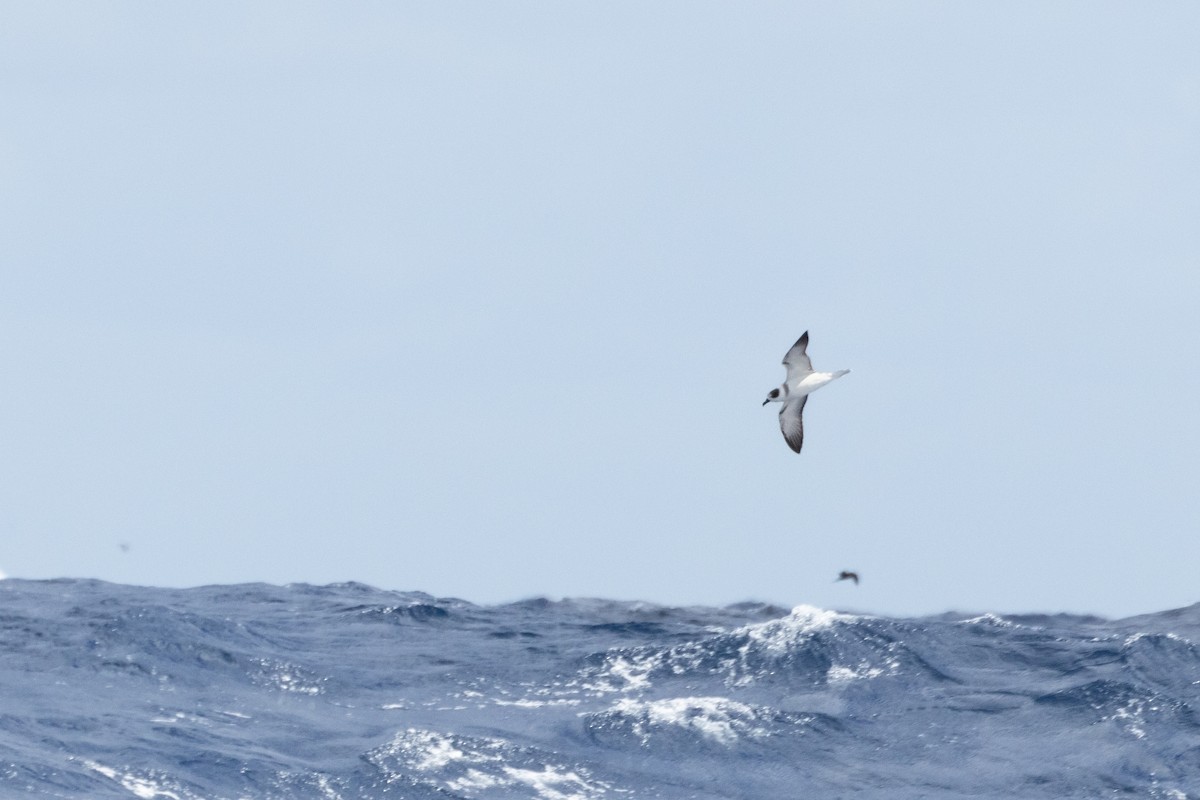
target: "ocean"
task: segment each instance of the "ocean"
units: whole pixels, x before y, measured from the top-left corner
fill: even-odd
[[[360,585],[238,585],[165,590],[84,580],[30,581],[0,580],[0,797],[221,799],[262,798],[440,798],[636,799],[945,798],[1200,798],[1200,605],[1120,620],[1071,615],[954,614],[902,619],[750,602],[722,608],[678,607],[595,599],[533,600],[494,606]]]

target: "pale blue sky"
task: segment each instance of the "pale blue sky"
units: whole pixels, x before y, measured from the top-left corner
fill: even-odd
[[[4,245],[0,306],[0,569],[19,577],[77,576],[152,585],[353,580],[492,603],[540,594],[716,604],[751,598],[901,614],[973,609],[1138,613],[1200,601],[1200,377],[1200,5],[1192,3],[691,3],[10,3],[0,14],[0,223]],[[806,328],[816,368],[854,370],[808,402],[804,454],[789,451],[762,397],[782,379],[781,355]],[[831,581],[845,567],[864,575],[859,588]]]

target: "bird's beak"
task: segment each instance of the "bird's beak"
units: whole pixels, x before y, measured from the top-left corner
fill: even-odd
[[[765,400],[764,400],[762,404],[763,406],[767,405],[770,401],[769,399]]]

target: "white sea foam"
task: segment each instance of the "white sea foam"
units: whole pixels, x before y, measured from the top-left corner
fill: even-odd
[[[1160,711],[1160,706],[1140,698],[1131,698],[1127,704],[1116,710],[1113,714],[1102,718],[1106,721],[1114,721],[1121,725],[1125,731],[1140,740],[1147,736],[1145,715],[1147,711],[1156,712]]]
[[[795,606],[787,617],[749,625],[734,631],[745,635],[748,640],[743,649],[744,654],[756,649],[769,653],[778,654],[786,652],[810,638],[814,633],[831,628],[837,623],[855,621],[858,617],[806,605]]]
[[[962,620],[958,624],[983,625],[1006,628],[1010,628],[1023,627],[1015,623],[1006,619],[999,615],[989,612],[971,618]]]
[[[343,800],[340,794],[334,789],[329,780],[328,776],[319,773],[316,778],[318,788],[327,800]]]
[[[511,701],[498,699],[491,701],[498,706],[506,706],[533,709],[547,707],[579,705],[582,701],[578,699],[565,698],[561,698],[549,700],[537,700],[525,698]]]
[[[318,679],[304,674],[304,671],[293,665],[264,659],[257,659],[261,671],[258,677],[259,683],[284,692],[312,695],[320,695],[323,691],[323,678]]]
[[[661,652],[648,651],[639,653],[623,653],[611,656],[600,670],[591,672],[582,683],[582,688],[588,691],[599,693],[625,692],[645,690],[650,686],[649,674],[663,664],[668,655]],[[668,653],[677,650],[673,647]]]
[[[627,698],[620,700],[601,715],[622,719],[628,723],[633,733],[647,744],[655,727],[670,727],[691,731],[707,739],[729,746],[743,737],[762,738],[769,735],[769,731],[761,725],[761,714],[754,707],[722,697],[683,697],[649,701],[640,701]]]
[[[712,638],[673,646],[666,649],[647,648],[617,651],[611,654],[600,667],[587,670],[582,674],[579,684],[582,689],[599,694],[644,692],[652,686],[651,676],[657,672],[668,672],[672,675],[682,675],[703,669],[725,675],[730,686],[744,686],[754,681],[761,672],[756,660],[780,658],[795,650],[817,633],[831,628],[838,624],[857,621],[860,617],[804,605],[795,607],[788,616],[719,633]],[[734,656],[719,654],[728,639],[741,640]]]
[[[1193,642],[1186,638],[1170,632],[1159,634],[1140,632],[1125,637],[1124,646],[1128,647],[1145,638],[1159,636],[1168,640],[1181,643],[1189,646],[1193,646]]]
[[[390,744],[378,752],[371,760],[389,772],[393,771],[390,762],[394,758],[401,772],[413,771],[421,774],[426,781],[468,798],[488,796],[496,789],[504,790],[504,796],[525,796],[548,800],[594,800],[613,788],[608,784],[591,778],[586,770],[553,763],[541,756],[528,754],[503,739],[453,736],[426,730],[410,729],[396,735]]]
[[[477,790],[488,789],[502,784],[501,778],[474,768],[468,768],[464,776],[446,781],[446,788],[454,792],[468,793]]]
[[[152,800],[156,798],[167,798],[167,800],[191,800],[194,796],[190,794],[180,794],[164,787],[151,778],[138,776],[131,773],[124,773],[93,761],[88,760],[83,762],[86,767],[118,783],[125,789],[142,800]]]
[[[152,717],[150,721],[155,724],[164,725],[186,724],[209,725],[209,721],[200,717],[179,711],[169,716]]]
[[[234,719],[247,720],[252,719],[251,715],[235,711],[219,711],[216,713],[226,716],[236,718]]]
[[[566,772],[547,764],[541,771],[504,767],[504,773],[509,779],[510,785],[522,785],[530,788],[536,792],[538,797],[547,800],[589,800],[605,793],[605,786],[588,781],[575,772]]]
[[[855,681],[875,678],[885,674],[885,670],[879,667],[874,667],[865,662],[853,668],[841,665],[832,665],[827,672],[826,679],[827,683],[834,686],[843,685]],[[895,672],[898,667],[898,662],[892,660],[888,665],[891,671]]]
[[[392,744],[398,754],[403,754],[407,767],[421,771],[426,771],[443,768],[451,762],[465,758],[467,754],[453,745],[453,737],[435,732],[415,729],[410,729],[394,737]],[[489,757],[484,760],[498,760],[498,757]]]
[[[771,659],[777,659],[794,652],[819,632],[829,630],[840,624],[853,622],[862,618],[806,605],[799,605],[787,617],[749,625],[735,630],[732,634],[745,636],[745,642],[739,649],[739,659],[730,665],[730,680],[734,685],[743,686],[754,682],[762,672],[755,664],[756,656]]]

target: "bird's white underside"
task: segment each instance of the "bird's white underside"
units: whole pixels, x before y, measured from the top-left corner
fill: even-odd
[[[780,427],[786,441],[795,452],[799,453],[803,442],[803,421],[802,416],[808,395],[837,378],[847,374],[850,370],[840,370],[832,372],[813,371],[811,361],[806,352],[808,341],[807,331],[788,351],[783,360],[787,373],[784,385],[767,400],[776,399],[784,404],[779,413]]]

